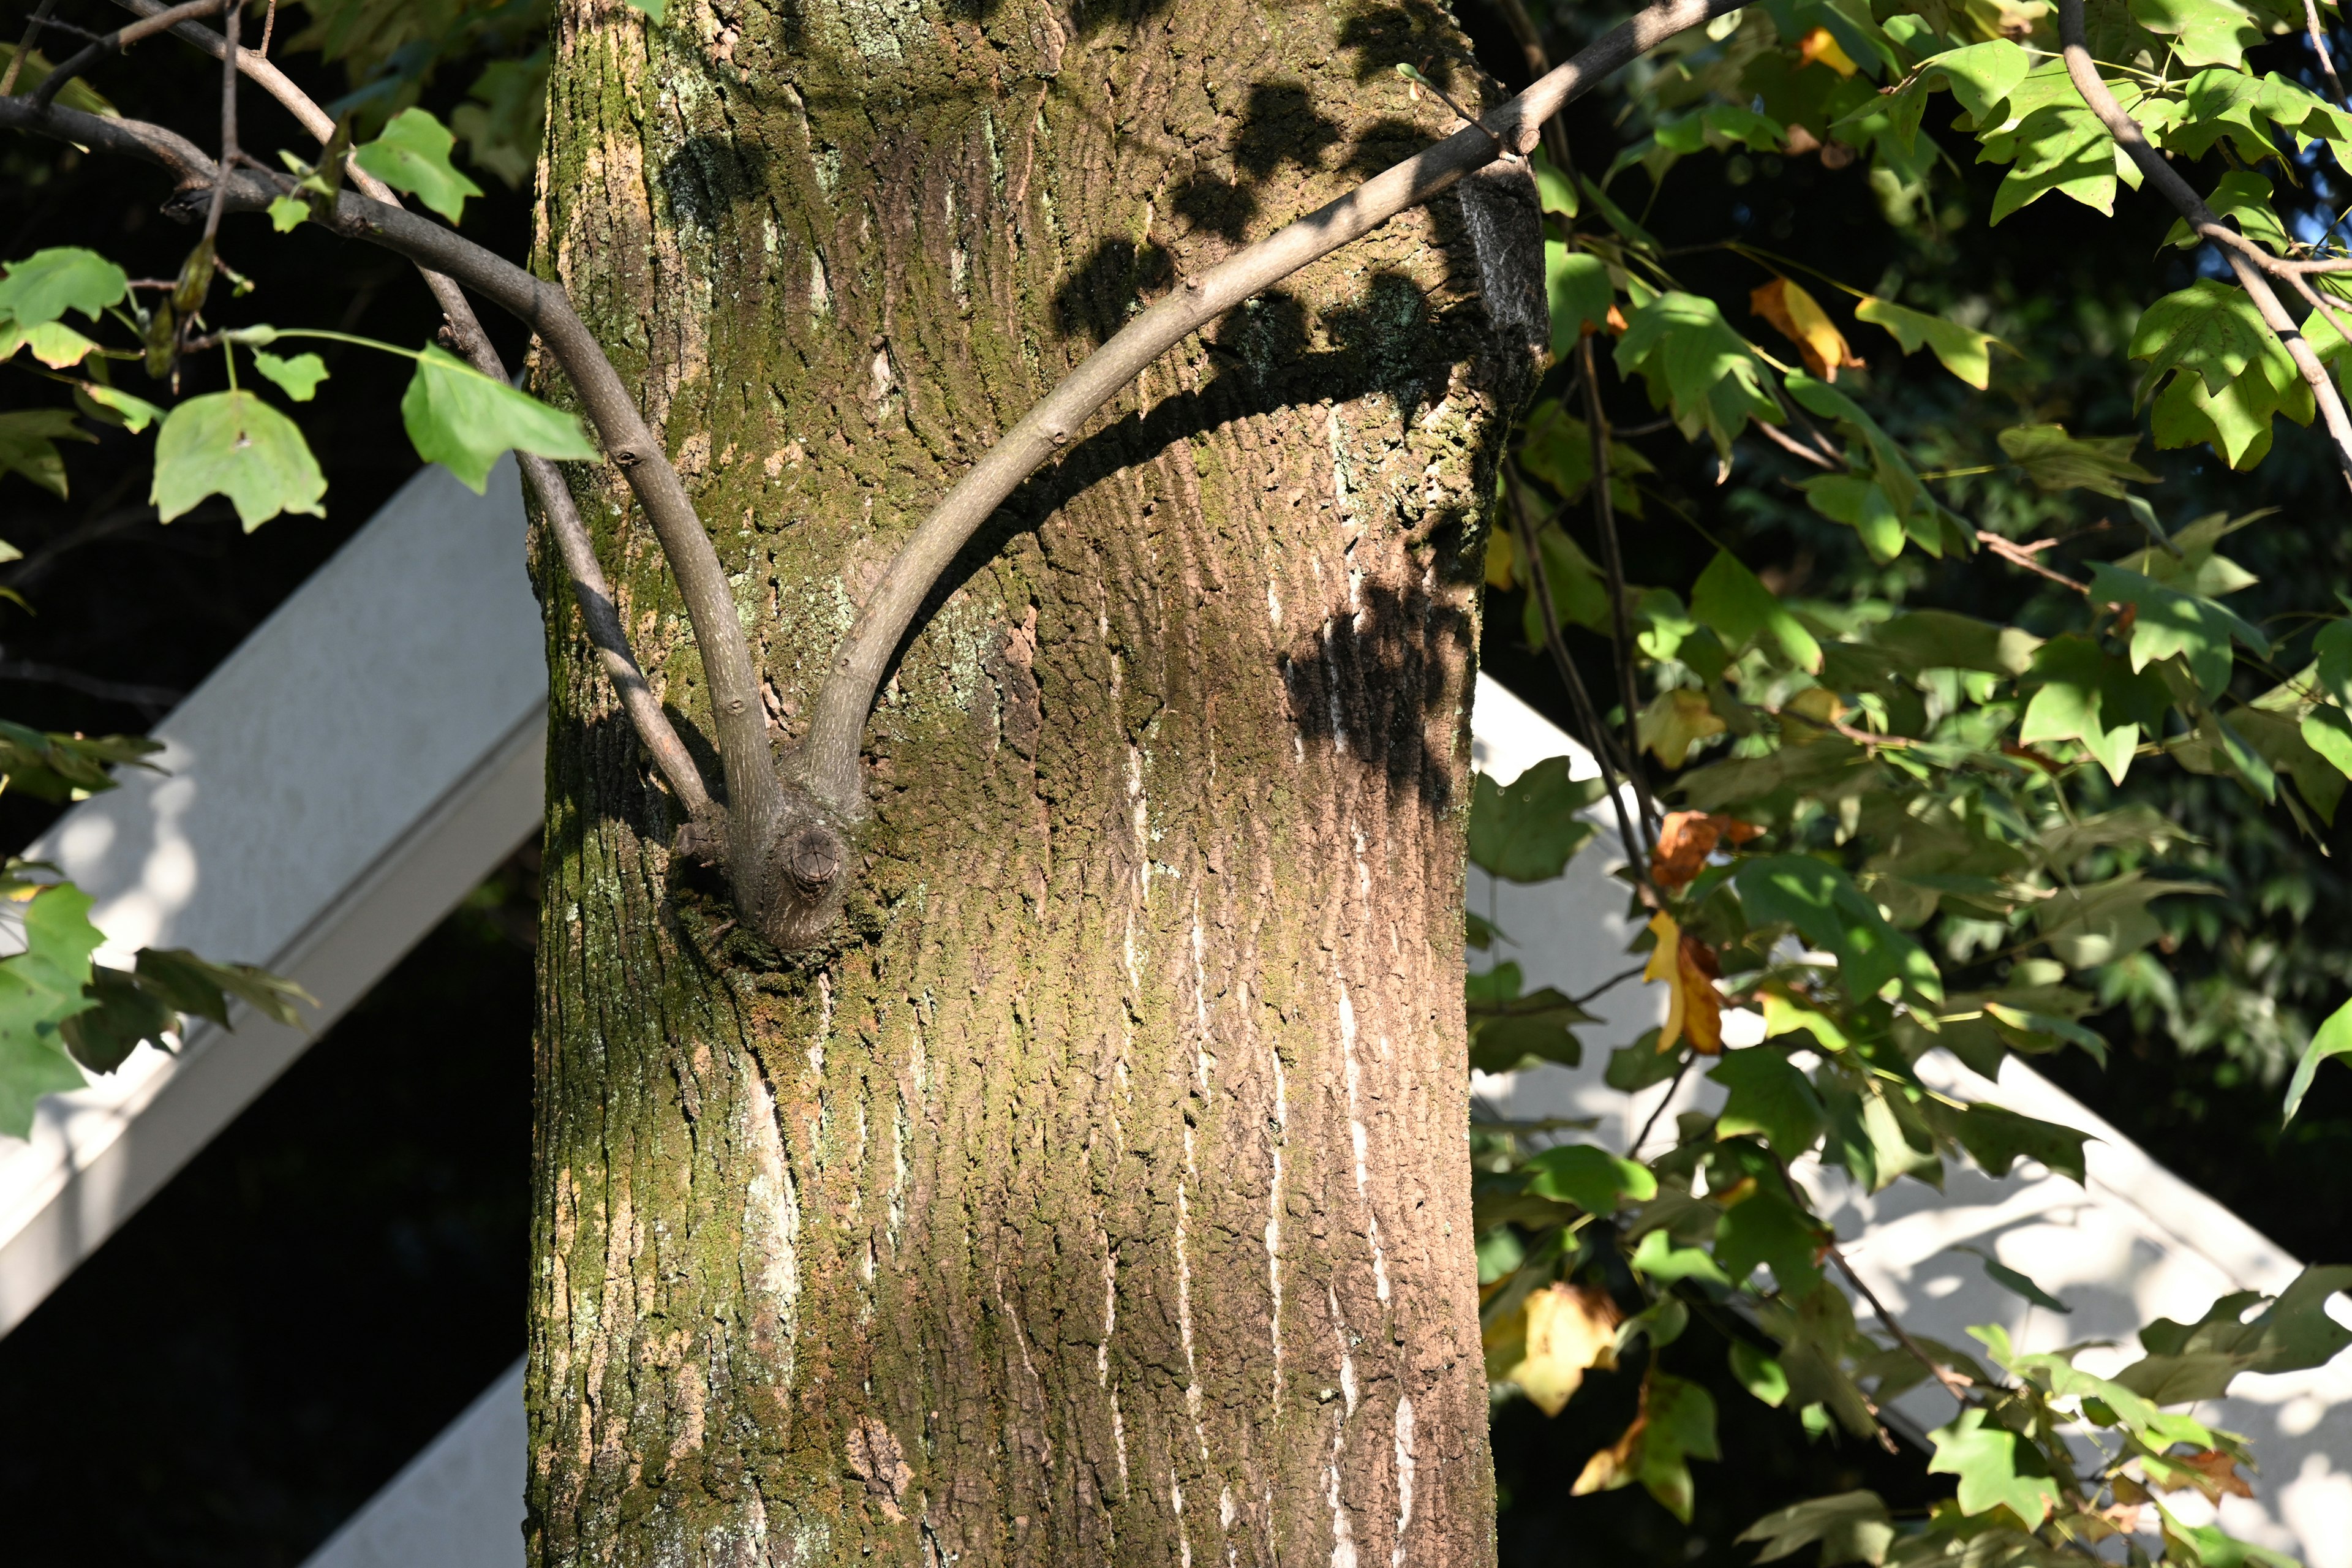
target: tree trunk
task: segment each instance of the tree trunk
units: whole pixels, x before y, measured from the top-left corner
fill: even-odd
[[[541,1563],[1475,1563],[1492,1560],[1492,1504],[1466,1169],[1460,881],[1477,588],[1500,433],[1527,390],[1542,316],[1533,197],[1522,173],[1404,216],[1171,354],[1014,499],[933,597],[868,728],[873,803],[845,922],[829,949],[782,957],[735,925],[722,888],[667,847],[677,821],[589,657],[549,549],[539,552],[554,693],[538,1080],[529,1537]],[[664,430],[737,587],[782,743],[793,738],[839,636],[892,549],[977,453],[1142,300],[1459,123],[1389,69],[1403,59],[1475,99],[1466,47],[1437,7],[1149,0],[1064,12],[1035,0],[677,0],[658,27],[613,0],[560,5],[539,244]],[[651,534],[611,469],[576,480],[643,659],[690,734],[710,732],[698,657]]]

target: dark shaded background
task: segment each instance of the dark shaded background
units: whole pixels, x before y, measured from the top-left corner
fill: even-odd
[[[0,1346],[0,1560],[11,1564],[295,1564],[487,1384],[520,1348],[525,1286],[533,862],[512,861]],[[195,683],[370,514],[414,467],[391,416],[408,368],[400,361],[322,344],[336,378],[299,416],[328,472],[330,519],[283,518],[246,537],[217,502],[164,529],[146,506],[144,447],[121,435],[69,453],[74,498],[56,504],[16,479],[0,483],[0,533],[28,557],[0,573],[40,614],[0,606],[0,713],[47,728],[137,731]],[[1986,298],[2032,329],[2035,363],[2009,369],[1989,400],[1856,332],[1900,434],[1983,449],[1996,426],[2045,416],[2101,434],[2136,426],[2118,338],[2140,303],[2189,279],[2197,256],[2158,249],[2166,218],[2131,198],[2113,223],[2053,196],[2011,218],[1990,245],[1975,226],[1999,176],[1958,137],[1926,224],[1890,229],[1860,166],[1829,169],[1817,158],[1693,159],[1673,172],[1645,220],[1671,246],[1742,237],[1926,310]],[[1752,1401],[1723,1372],[1724,1332],[1700,1321],[1666,1353],[1669,1366],[1713,1389],[1734,1465],[1698,1465],[1699,1515],[1684,1528],[1637,1489],[1573,1500],[1567,1490],[1589,1455],[1623,1429],[1637,1371],[1604,1374],[1557,1420],[1517,1402],[1496,1416],[1505,1563],[1745,1563],[1731,1537],[1762,1512],[1800,1497],[1868,1484],[1913,1507],[1935,1493],[1916,1456],[1823,1438]],[[2074,1054],[2042,1065],[2155,1154],[2305,1258],[2352,1256],[2352,1074],[2326,1072],[2293,1130],[2278,1131],[2276,1061],[2225,1043],[2188,1051],[2159,1015],[2124,1000],[2099,1022],[2117,1054],[2105,1074]],[[1742,447],[1733,486],[1671,434],[1643,439],[1661,503],[1628,529],[1634,580],[1687,582],[1723,537],[1789,588],[1832,595],[1871,585],[1851,534],[1803,510],[1768,449]],[[2231,916],[2307,989],[2352,980],[2352,899],[2333,864],[2224,784],[2147,769],[2133,788],[2213,841],[2200,872],[2228,886]],[[156,276],[173,270],[191,236],[154,216],[160,176],[0,142],[0,257],[80,242]],[[226,255],[261,285],[229,318],[338,327],[418,343],[436,321],[404,264],[308,229],[282,241],[254,226],[232,227]],[[2340,493],[2316,443],[2284,426],[2261,498],[2288,509],[2233,552],[2266,581],[2236,603],[2260,615],[2307,606],[2315,585],[2352,582]],[[208,140],[217,78],[194,52],[162,39],[99,71],[96,84],[132,110]],[[1492,595],[1486,667],[1567,729],[1572,720],[1549,667],[1519,645],[1517,595]],[[1963,609],[2012,598],[2016,584],[1983,563],[1923,573],[1896,585],[1914,602]],[[2158,456],[2168,516],[2249,500],[2202,452]],[[487,178],[466,230],[512,257],[527,247],[528,199]],[[1514,88],[1526,77],[1517,46],[1482,0],[1461,5],[1487,68]],[[1731,256],[1696,249],[1676,259],[1687,283],[1736,300],[1762,276]],[[1576,108],[1571,141],[1592,167],[1631,134],[1600,96]],[[55,809],[0,795],[0,847],[21,847]],[[283,116],[247,92],[249,146],[307,145]],[[2041,505],[1990,484],[1952,499],[1982,517]],[[346,84],[298,56],[285,61],[323,100]],[[45,384],[0,376],[0,405],[48,401]],[[1638,390],[1612,386],[1611,406],[1628,424],[1653,417]],[[425,97],[444,116],[471,71],[451,70]],[[1580,639],[1591,684],[1608,690],[1602,645]],[[1638,171],[1614,187],[1637,211],[1647,189]],[[2293,43],[2273,47],[2274,69],[2304,68]],[[1556,52],[1573,45],[1581,23],[1552,29]],[[490,318],[511,361],[518,335]]]

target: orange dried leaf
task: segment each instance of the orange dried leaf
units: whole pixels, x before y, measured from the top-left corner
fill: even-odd
[[[2224,1494],[2252,1499],[2254,1494],[2251,1483],[2236,1472],[2236,1460],[2225,1452],[2209,1449],[2187,1457],[2169,1459],[2168,1464],[2194,1473],[2194,1479],[2183,1478],[2184,1486],[2192,1486],[2210,1500],[2218,1502]],[[2177,1490],[2183,1488],[2175,1487],[2164,1489]]]
[[[1825,382],[1833,382],[1839,368],[1861,368],[1864,362],[1858,358],[1822,306],[1801,287],[1787,279],[1776,278],[1751,291],[1751,309],[1799,348],[1801,357],[1811,374]]]
[[[1664,889],[1679,889],[1694,879],[1720,842],[1743,843],[1759,835],[1764,829],[1725,815],[1677,810],[1665,816],[1652,861],[1653,879]]]
[[[1852,78],[1859,68],[1842,47],[1832,32],[1826,26],[1816,26],[1799,39],[1797,45],[1801,66],[1818,63],[1827,66],[1843,78]]]
[[[1669,984],[1668,1016],[1660,1031],[1658,1049],[1665,1053],[1685,1039],[1702,1056],[1720,1055],[1722,999],[1713,982],[1720,967],[1711,948],[1683,932],[1671,916],[1661,910],[1648,924],[1657,942],[1643,972],[1644,981]]]

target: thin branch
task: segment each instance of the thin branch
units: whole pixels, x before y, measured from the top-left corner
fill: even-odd
[[[0,72],[0,98],[12,95],[25,62],[36,47],[47,21],[58,4],[58,0],[41,0],[28,19],[20,40],[4,72]]]
[[[1647,962],[1632,966],[1602,982],[1590,990],[1570,998],[1571,1004],[1580,1006],[1595,1000],[1625,981],[1642,974],[1647,968]]]
[[[1798,441],[1769,422],[1758,419],[1750,422],[1752,428],[1794,457],[1826,471],[1839,471],[1842,466],[1808,446]]]
[[[238,73],[236,65],[244,0],[228,0],[224,16],[224,50],[221,93],[219,174],[215,184],[205,224],[203,240],[209,247],[215,239],[226,196],[228,173],[238,166],[237,109]],[[160,19],[149,25],[160,29]]]
[[[37,104],[52,103],[61,89],[100,60],[189,19],[226,10],[238,0],[189,0],[184,4],[166,9],[159,5],[152,17],[132,23],[100,37],[60,63],[37,88],[32,96]]]
[[[1681,1083],[1696,1058],[1696,1053],[1693,1051],[1685,1054],[1668,1085],[1664,1095],[1645,1121],[1642,1128],[1628,1146],[1627,1158],[1636,1158],[1665,1110],[1673,1102]]]
[[[1654,841],[1659,817],[1640,768],[1639,710],[1633,675],[1633,644],[1626,603],[1627,586],[1613,507],[1609,460],[1610,426],[1599,393],[1592,335],[1580,337],[1579,346],[1591,450],[1593,511],[1611,605],[1612,651],[1622,705],[1627,761],[1644,831],[1644,845]]]
[[[0,680],[60,686],[97,699],[138,708],[152,718],[163,713],[186,695],[178,689],[110,680],[67,668],[37,661],[0,657]]]
[[[2339,107],[2352,108],[2352,100],[2347,100],[2344,85],[2337,73],[2325,33],[2315,0],[2304,0],[2307,34],[2324,73],[2329,81],[2332,96]]]
[[[1826,1248],[1826,1256],[1868,1303],[1883,1325],[1904,1350],[1920,1363],[1948,1392],[1965,1403],[1973,1393],[1974,1385],[1969,1378],[1941,1363],[1906,1332],[1880,1299],[1862,1279],[1838,1247],[1833,1245]],[[2081,0],[2071,0],[2078,6]]]
[[[2222,223],[2180,174],[2151,146],[2138,124],[2116,102],[2092,59],[2086,45],[2083,0],[2059,0],[2060,34],[2067,74],[2084,101],[2146,177],[2175,206],[2194,231],[2219,243],[2238,280],[2310,387],[2327,428],[2347,486],[2352,486],[2352,421],[2331,377],[2279,300],[2264,274],[2289,277],[2315,269],[2313,264],[2284,261]]]
[[[718,810],[695,762],[653,693],[634,656],[577,504],[556,465],[531,454],[518,454],[519,463],[557,540],[591,642],[635,729],[700,837],[708,838]],[[446,322],[443,335],[450,348],[485,374],[505,382],[509,374],[456,279],[420,265],[420,274],[440,306]],[[306,92],[265,60],[269,31],[266,28],[261,50],[236,50],[239,69],[285,107],[322,145],[332,141],[336,123]],[[399,195],[352,162],[346,174],[367,196],[388,205],[402,205]],[[226,60],[229,53],[227,39],[200,27],[188,41]],[[167,14],[155,0],[138,5],[158,21]]]
[[[1641,839],[1624,805],[1624,789],[1610,732],[1600,719],[1583,680],[1561,637],[1548,572],[1540,555],[1538,539],[1526,513],[1523,495],[1517,484],[1509,484],[1508,489],[1520,551],[1528,563],[1528,574],[1548,648],[1557,670],[1569,691],[1580,722],[1591,739],[1592,754],[1602,771],[1604,785],[1615,816],[1628,864],[1648,887],[1647,862]],[[1649,889],[1650,900],[1656,902],[1654,889]]]
[[[2035,557],[2035,551],[2056,542],[2043,542],[2041,546],[2026,547],[1990,531],[1979,530],[1975,536],[1996,554],[2014,564],[2076,592],[2088,593],[2087,585],[2042,564]]]
[[[1019,484],[1068,444],[1089,418],[1165,351],[1282,279],[1447,189],[1496,156],[1496,141],[1523,154],[1535,149],[1546,120],[1607,75],[1684,30],[1743,6],[1748,0],[1662,0],[1615,28],[1474,126],[1465,128],[1183,283],[1141,313],[1078,366],[983,455],[920,524],[889,565],[845,640],[814,703],[803,768],[813,793],[836,811],[852,811],[863,795],[858,762],[866,719],[887,665],[934,583],[963,545]]]

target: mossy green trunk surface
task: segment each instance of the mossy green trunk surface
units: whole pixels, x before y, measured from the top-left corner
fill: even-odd
[[[1528,382],[1534,210],[1522,174],[1411,213],[1159,363],[985,530],[921,617],[867,731],[871,795],[847,917],[829,948],[782,957],[735,925],[723,889],[668,848],[677,819],[591,660],[544,551],[553,697],[536,1151],[529,1538],[542,1564],[1474,1564],[1492,1558],[1492,1495],[1469,1219],[1459,911],[1476,580],[1498,439]],[[1388,68],[1405,59],[1475,98],[1460,38],[1433,8],[1235,0],[1059,8],[1037,0],[674,0],[658,27],[614,0],[559,6],[539,263],[564,279],[666,437],[736,585],[780,742],[794,738],[835,644],[891,552],[975,455],[1142,300],[1458,123]],[[709,731],[699,661],[652,535],[612,469],[577,481],[642,659],[690,733]]]

